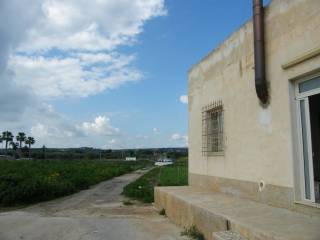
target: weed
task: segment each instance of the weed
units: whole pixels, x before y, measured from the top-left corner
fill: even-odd
[[[159,215],[161,215],[166,216],[166,212],[164,208],[159,211]]]
[[[186,236],[192,239],[199,240],[205,240],[204,236],[198,229],[195,225],[192,225],[190,228],[186,229],[182,232],[181,233],[182,236]]]
[[[123,204],[127,206],[133,205],[133,201],[132,203],[130,200],[127,200],[123,201]]]

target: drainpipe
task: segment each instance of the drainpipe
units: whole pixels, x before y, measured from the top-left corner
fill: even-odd
[[[255,84],[256,92],[259,99],[263,105],[268,104],[269,97],[267,83],[265,73],[265,55],[264,32],[264,15],[263,0],[253,0],[253,22],[254,44],[254,54]]]

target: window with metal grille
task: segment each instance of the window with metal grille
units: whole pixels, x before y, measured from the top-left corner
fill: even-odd
[[[202,110],[202,152],[204,156],[214,155],[218,154],[222,154],[224,150],[223,131],[223,106],[221,100],[212,103],[206,106]]]

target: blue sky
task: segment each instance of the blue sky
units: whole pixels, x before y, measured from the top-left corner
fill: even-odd
[[[146,4],[141,0],[124,2],[122,5],[112,0],[95,0],[91,2],[92,14],[91,18],[83,18],[80,12],[88,8],[83,1],[50,1],[39,1],[33,6],[34,12],[20,13],[29,15],[25,17],[30,23],[25,26],[26,31],[17,32],[18,39],[7,37],[8,44],[14,46],[8,54],[7,67],[2,70],[3,75],[10,70],[15,76],[8,80],[15,84],[12,88],[25,88],[24,98],[28,99],[25,107],[21,107],[9,114],[20,114],[21,118],[9,118],[1,124],[14,132],[23,130],[37,139],[37,146],[43,145],[59,147],[87,146],[109,148],[160,147],[187,146],[188,105],[181,102],[179,97],[187,94],[187,70],[216,47],[250,18],[252,13],[252,0],[230,1],[206,0],[197,1],[193,0],[153,0]],[[6,11],[20,11],[8,0]],[[12,26],[6,28],[22,25],[15,18],[11,18]],[[3,59],[6,55],[5,49],[0,49]],[[8,36],[13,35],[10,29],[6,29]],[[17,2],[21,7],[27,1]],[[132,2],[143,2],[139,5],[132,5]],[[104,7],[102,14],[98,9]],[[138,8],[133,12],[129,8]],[[97,61],[98,55],[103,58]],[[76,80],[79,76],[83,81]]]

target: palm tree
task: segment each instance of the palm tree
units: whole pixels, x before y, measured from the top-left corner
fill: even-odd
[[[16,157],[16,156],[17,152],[16,154],[19,145],[20,144],[12,141],[10,141],[9,144],[12,148],[12,149],[14,152],[14,157]]]
[[[10,142],[9,143],[10,147],[11,145],[12,150],[17,150],[17,149],[19,145],[20,144],[12,141]]]
[[[19,132],[17,136],[16,135],[16,139],[19,143],[19,147],[21,151],[22,145],[22,141],[23,143],[26,139],[26,134],[22,132]]]
[[[5,143],[5,154],[7,154],[8,143],[12,141],[13,140],[13,136],[11,132],[7,131],[6,131],[2,133],[2,140],[5,141],[6,145]]]
[[[3,141],[1,133],[0,136],[0,143],[4,142]]]
[[[27,139],[25,141],[26,145],[27,143],[29,147],[29,159],[31,155],[31,144],[32,146],[35,142],[35,139],[32,137],[27,137]]]

